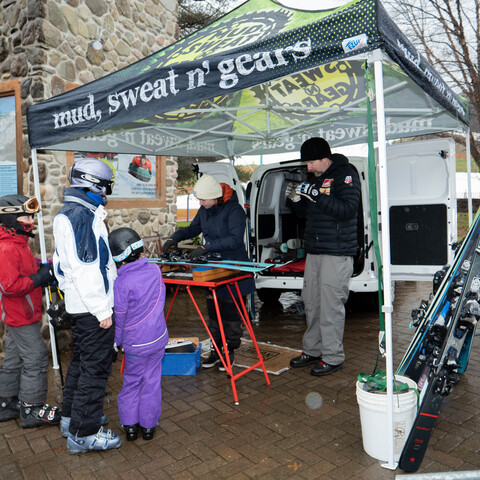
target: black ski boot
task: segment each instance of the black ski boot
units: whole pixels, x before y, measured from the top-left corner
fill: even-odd
[[[6,421],[20,417],[20,402],[17,397],[5,397],[7,398],[0,397],[0,422]]]
[[[123,428],[128,442],[129,441],[133,441],[137,439],[138,434],[139,424],[137,423],[138,424],[130,425],[123,425]]]
[[[54,407],[41,403],[37,404],[21,402],[20,411],[20,423],[22,428],[30,428],[45,425],[57,425],[60,423],[61,415],[60,411],[58,407]]]

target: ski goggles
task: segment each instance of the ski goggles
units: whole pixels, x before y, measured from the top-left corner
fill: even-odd
[[[39,212],[39,202],[34,196],[26,201],[23,205],[13,206],[0,206],[0,214],[19,214],[23,213],[32,214]]]
[[[129,257],[129,256],[133,251],[138,249],[144,246],[144,243],[142,239],[138,241],[133,243],[126,248],[123,252],[116,256],[112,256],[115,262],[120,262],[124,260]]]

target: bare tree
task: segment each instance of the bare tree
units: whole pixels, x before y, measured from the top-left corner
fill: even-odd
[[[425,55],[430,62],[456,92],[469,100],[472,125],[470,138],[472,156],[480,168],[480,150],[473,132],[474,128],[478,129],[478,121],[480,117],[480,76],[479,72],[480,56],[480,0],[386,0],[385,5],[402,29]],[[458,138],[459,143],[465,143],[464,139]]]
[[[211,23],[231,10],[238,4],[243,2],[228,0],[178,0],[179,7],[178,24],[181,38],[186,36]]]

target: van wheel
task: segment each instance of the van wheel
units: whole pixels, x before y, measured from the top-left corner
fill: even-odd
[[[273,303],[278,301],[282,292],[282,291],[278,289],[268,288],[262,288],[256,290],[257,295],[260,300],[264,303]]]

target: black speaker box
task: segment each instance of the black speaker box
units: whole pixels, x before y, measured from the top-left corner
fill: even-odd
[[[429,205],[395,206],[390,207],[390,237],[391,261],[393,265],[445,265],[447,261],[448,244],[447,231],[447,206],[443,204],[433,204]]]

